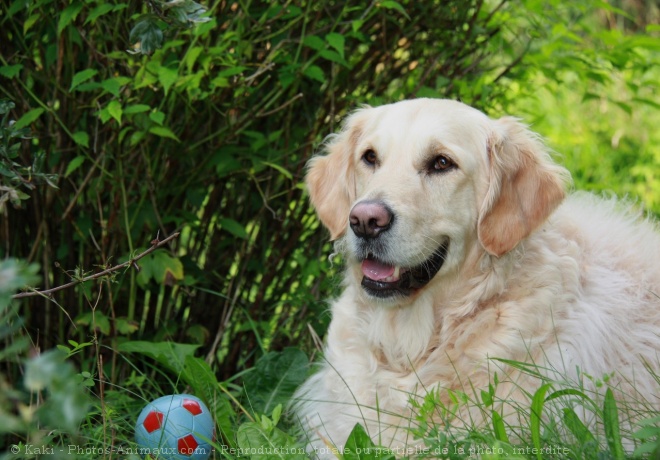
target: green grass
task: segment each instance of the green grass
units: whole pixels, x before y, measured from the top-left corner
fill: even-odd
[[[251,458],[305,458],[298,430],[284,411],[295,390],[308,374],[307,355],[295,347],[265,354],[251,368],[237,374],[228,381],[219,381],[206,361],[194,356],[198,346],[171,342],[123,342],[114,349],[102,348],[93,336],[89,343],[71,343],[22,361],[24,371],[23,384],[13,388],[0,379],[0,430],[6,434],[0,458],[59,458],[108,459],[112,458],[135,459],[134,424],[141,409],[149,401],[170,393],[192,393],[204,400],[213,414],[217,433],[214,458],[240,458],[246,452],[272,452],[268,455],[252,455]],[[410,427],[412,438],[424,440],[426,448],[410,450],[420,458],[547,459],[616,459],[657,458],[660,453],[660,415],[649,402],[630,400],[630,395],[621,394],[612,376],[591,376],[579,373],[578,380],[572,380],[558,372],[531,364],[493,359],[492,380],[488,388],[464,388],[461,392],[439,388],[424,395],[411,395],[410,400],[415,416],[400,425]],[[31,280],[36,268],[8,261],[0,265],[0,274],[5,282],[0,294],[0,334],[7,334],[23,326],[17,318],[17,304],[7,301],[13,287]],[[347,441],[344,459],[391,458],[388,446],[377,446],[358,425]],[[500,398],[504,368],[514,369],[536,380],[536,390],[517,402]],[[74,368],[71,358],[90,346],[99,369],[105,369],[104,360],[113,359],[123,370],[115,381]],[[30,343],[18,341],[15,350],[28,350]],[[653,374],[654,379],[660,383],[660,376]]]

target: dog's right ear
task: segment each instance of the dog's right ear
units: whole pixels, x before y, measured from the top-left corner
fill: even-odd
[[[489,140],[488,150],[490,167],[488,192],[482,206],[478,222],[478,238],[487,252],[498,257],[511,250],[523,239],[542,224],[562,201],[565,194],[565,184],[571,181],[567,170],[554,163],[537,135],[528,130],[526,126],[513,118],[506,117],[494,122],[495,129]]]
[[[322,223],[329,229],[332,241],[344,235],[347,228],[350,208],[356,197],[353,154],[360,132],[353,114],[347,121],[342,131],[330,137],[326,144],[326,155],[312,158],[308,164],[308,171],[306,177],[306,183],[310,196],[311,201]]]

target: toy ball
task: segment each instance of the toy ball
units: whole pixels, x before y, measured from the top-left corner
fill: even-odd
[[[135,436],[141,458],[164,460],[207,460],[212,452],[211,442],[214,438],[214,424],[211,414],[205,404],[197,397],[186,394],[162,396],[147,404],[138,416],[135,432]]]

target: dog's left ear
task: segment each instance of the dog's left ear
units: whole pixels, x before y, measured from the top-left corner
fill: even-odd
[[[543,223],[565,197],[565,184],[570,178],[568,171],[553,162],[540,139],[514,118],[505,117],[494,122],[495,130],[490,136],[488,148],[489,164],[489,182],[488,189],[479,214],[478,229],[479,240],[488,253],[499,257],[511,250],[523,239]]]
[[[348,226],[348,219],[350,207],[355,199],[355,187],[354,166],[352,162],[352,157],[356,141],[360,133],[359,124],[357,118],[361,115],[361,110],[348,117],[342,129],[338,134],[330,136],[325,146],[326,155],[313,157],[308,164],[307,174],[305,180],[310,195],[310,199],[320,219],[330,232],[331,240],[335,240],[344,234]]]

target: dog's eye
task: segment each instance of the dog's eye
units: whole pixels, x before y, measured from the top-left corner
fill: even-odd
[[[377,155],[375,151],[371,149],[369,149],[364,152],[362,156],[362,160],[368,165],[371,166],[375,166],[377,161]]]
[[[443,155],[439,155],[433,159],[430,163],[429,168],[429,172],[434,173],[444,172],[456,167],[456,164],[449,158]]]

